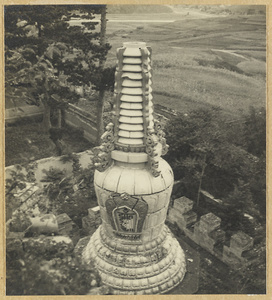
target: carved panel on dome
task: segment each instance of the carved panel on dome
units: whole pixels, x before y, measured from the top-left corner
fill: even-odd
[[[147,214],[148,208],[148,203],[141,198],[131,196],[126,193],[118,194],[120,193],[112,193],[110,197],[106,200],[106,208],[109,219],[116,235],[128,239],[136,239],[140,238],[144,222]]]

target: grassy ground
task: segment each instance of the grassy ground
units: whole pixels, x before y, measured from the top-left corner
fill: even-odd
[[[242,110],[246,110],[251,106],[265,106],[266,99],[265,78],[266,74],[265,51],[266,44],[265,33],[265,15],[221,15],[212,15],[198,11],[188,10],[179,14],[143,15],[129,15],[130,20],[137,20],[137,16],[142,20],[169,19],[175,22],[164,23],[130,22],[108,22],[108,39],[112,46],[107,62],[108,65],[114,65],[116,48],[121,47],[123,42],[136,40],[145,42],[152,47],[153,75],[153,86],[154,102],[181,111],[187,111],[195,108],[212,105],[220,107],[231,115],[239,116]],[[109,15],[108,19],[117,18],[116,15]],[[119,20],[123,18],[118,14]],[[186,15],[186,11],[191,13]]]
[[[33,122],[25,121],[15,126],[7,126],[5,132],[5,165],[7,166],[17,164],[25,163],[39,159],[56,155],[56,147],[49,137],[49,134],[42,131],[42,127],[40,122]],[[63,142],[64,144],[64,152],[80,152],[92,148],[92,144],[84,139],[82,135],[79,131],[68,128],[64,128]]]

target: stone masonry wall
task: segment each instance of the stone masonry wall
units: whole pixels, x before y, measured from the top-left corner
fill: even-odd
[[[193,210],[193,201],[185,197],[181,197],[174,200],[174,205],[170,208],[167,219],[170,223],[175,224],[184,232],[184,234],[197,244],[218,258],[225,263],[234,268],[236,268],[251,263],[254,258],[254,253],[253,238],[241,231],[234,234],[231,237],[229,246],[226,245],[225,232],[220,228],[221,224],[221,219],[212,213],[205,214],[200,217],[199,221],[197,221],[197,215]]]
[[[68,174],[72,174],[73,167],[72,166],[72,161],[64,162],[61,160],[62,156],[59,156],[55,157],[50,157],[41,159],[34,162],[33,161],[33,165],[32,169],[34,173],[36,184],[41,187],[43,184],[41,181],[45,174],[42,170],[48,170],[51,168],[56,168],[61,170],[65,170],[68,176]],[[92,150],[86,150],[86,151],[79,153],[76,154],[79,160],[79,164],[83,169],[86,168],[92,163],[91,158],[93,157],[93,153]],[[11,173],[15,171],[16,171],[16,165],[12,165],[5,168],[5,177],[6,179],[11,178]],[[20,172],[26,175],[27,171],[23,166]]]
[[[69,104],[68,108],[65,111],[65,115],[64,117],[66,124],[79,129],[79,128],[83,130],[83,134],[84,138],[88,140],[88,141],[95,142],[97,133],[96,122],[95,116],[72,104]]]

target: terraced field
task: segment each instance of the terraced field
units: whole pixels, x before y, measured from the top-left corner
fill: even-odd
[[[251,106],[260,107],[266,105],[266,20],[264,14],[254,15],[213,15],[190,9],[183,9],[177,13],[157,14],[108,15],[109,20],[107,29],[108,39],[112,47],[108,56],[107,65],[114,65],[116,48],[121,47],[123,42],[136,40],[145,42],[152,47],[153,71],[153,86],[154,102],[179,111],[185,112],[199,107],[212,106],[219,106],[231,116],[237,117]]]

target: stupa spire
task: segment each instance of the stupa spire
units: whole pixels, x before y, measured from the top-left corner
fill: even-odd
[[[102,138],[102,145],[94,149],[94,164],[97,169],[94,174],[94,186],[100,210],[102,224],[92,236],[83,253],[83,258],[86,263],[93,262],[100,274],[103,284],[110,286],[114,295],[124,294],[155,294],[166,293],[181,283],[186,271],[185,255],[179,244],[165,224],[167,212],[174,180],[171,168],[160,156],[166,153],[167,147],[160,125],[154,120],[153,113],[152,93],[151,50],[145,43],[133,42],[135,43],[124,43],[123,47],[117,50],[117,62],[115,92],[115,99],[113,123],[108,124]]]
[[[159,157],[167,153],[167,147],[163,132],[159,123],[154,120],[154,115],[152,91],[151,49],[143,42],[128,42],[123,44],[122,48],[117,49],[117,64],[115,76],[114,101],[114,115],[113,122],[106,127],[106,131],[102,138],[102,146],[95,148],[95,165],[100,171],[104,171],[109,167],[113,160],[132,164],[135,163],[147,163],[147,166],[155,177],[159,175],[158,164]]]

